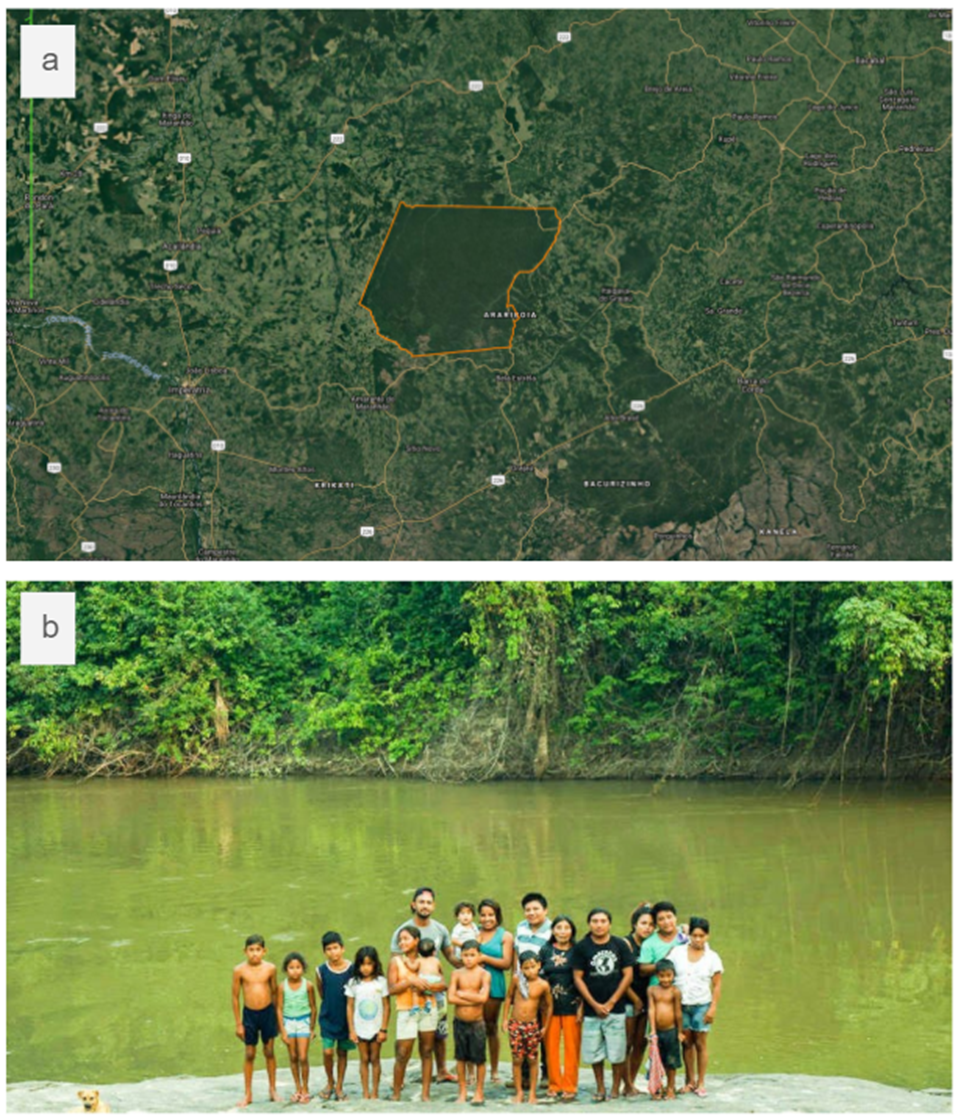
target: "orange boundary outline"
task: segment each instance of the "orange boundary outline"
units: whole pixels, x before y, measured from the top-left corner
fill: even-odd
[[[511,290],[519,275],[531,274],[544,263],[556,243],[561,230],[562,220],[556,208],[548,206],[538,207],[465,205],[451,204],[408,204],[401,201],[398,206],[370,272],[362,294],[358,302],[370,315],[378,337],[393,344],[412,357],[430,357],[511,349],[518,319],[513,319],[510,339],[507,345],[502,347],[486,347],[478,349],[458,351],[444,351],[437,353],[414,353],[380,332],[373,311],[363,303],[368,287],[394,225],[402,207],[410,209],[419,208],[444,208],[497,209],[532,211],[548,210],[554,213],[557,220],[557,227],[553,240],[542,257],[532,268],[516,272],[507,289],[506,308],[518,314],[510,301]]]

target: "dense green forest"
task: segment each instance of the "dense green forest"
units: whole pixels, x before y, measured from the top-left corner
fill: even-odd
[[[950,585],[946,583],[687,583],[533,582],[19,583],[7,586],[8,772],[83,775],[278,774],[299,772],[384,773],[456,781],[509,777],[775,776],[789,781],[811,777],[950,775]],[[19,594],[29,590],[76,591],[77,663],[66,668],[19,665]]]

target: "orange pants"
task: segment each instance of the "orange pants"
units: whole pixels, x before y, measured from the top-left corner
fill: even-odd
[[[549,1084],[549,1090],[553,1092],[573,1093],[577,1091],[581,1041],[581,1027],[574,1015],[555,1016],[551,1020],[545,1039],[545,1044]],[[562,1037],[564,1050],[563,1059],[563,1072],[561,1061],[561,1047]]]

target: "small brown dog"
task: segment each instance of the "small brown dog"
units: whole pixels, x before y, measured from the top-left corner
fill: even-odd
[[[100,1099],[100,1095],[98,1090],[86,1089],[76,1092],[82,1103],[82,1107],[71,1109],[72,1113],[86,1112],[89,1113],[106,1113],[111,1111],[110,1105]]]

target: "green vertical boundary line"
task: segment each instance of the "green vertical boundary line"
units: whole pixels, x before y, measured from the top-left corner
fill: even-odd
[[[33,274],[34,264],[34,229],[33,172],[33,100],[31,97],[30,101],[29,132],[29,193],[30,237],[29,264],[29,298],[33,299],[34,289],[34,278]],[[28,23],[33,24],[33,10],[31,9]]]

